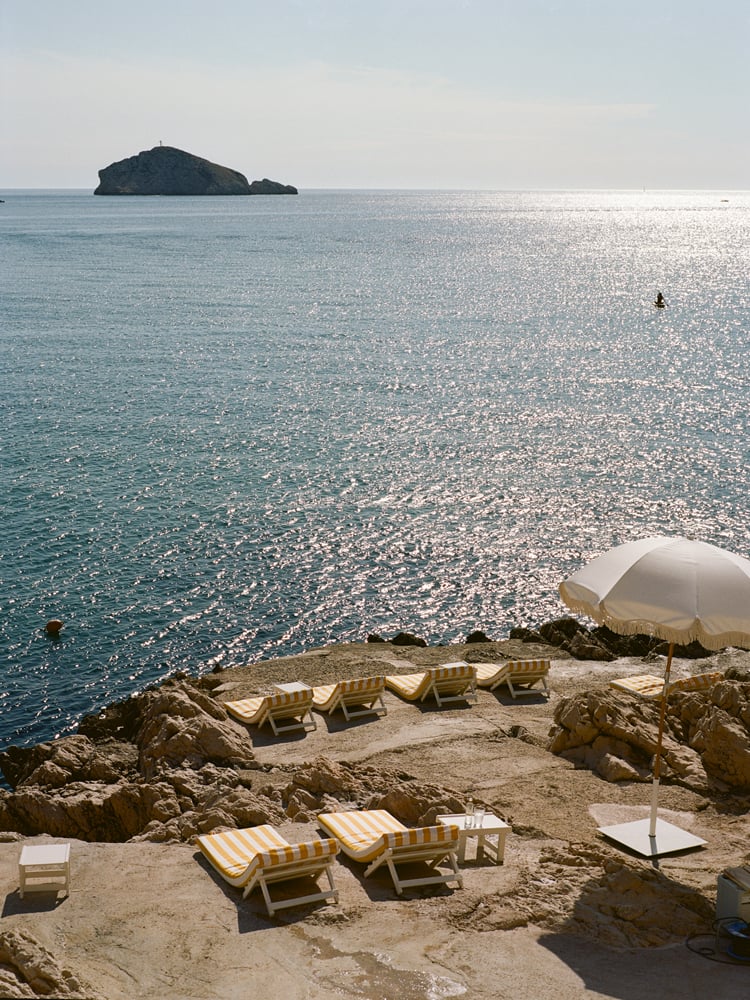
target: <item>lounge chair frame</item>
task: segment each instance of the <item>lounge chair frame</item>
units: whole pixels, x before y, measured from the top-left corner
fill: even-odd
[[[275,736],[288,732],[301,730],[307,732],[317,730],[317,723],[311,712],[313,693],[311,688],[289,692],[277,692],[265,696],[224,703],[225,709],[235,718],[244,723],[261,727],[267,722],[270,726]]]
[[[365,877],[372,876],[383,864],[387,867],[397,895],[401,895],[408,888],[457,882],[459,887],[463,887],[463,879],[459,869],[457,857],[460,832],[457,826],[439,825],[435,827],[407,828],[385,810],[356,810],[347,812],[320,814],[318,820],[323,830],[339,842],[342,851],[353,860],[369,864],[365,871]],[[416,862],[426,863],[431,870],[430,875],[417,877],[402,877],[399,873],[399,866]],[[448,865],[451,870],[447,873],[438,870],[439,865]]]
[[[243,898],[247,898],[256,886],[260,887],[269,915],[273,916],[277,910],[331,899],[334,903],[338,901],[338,891],[333,880],[332,862],[311,862],[301,867],[298,863],[293,862],[275,867],[269,874],[261,872],[254,876],[243,891]],[[325,874],[328,884],[328,889],[284,899],[273,901],[269,891],[269,886],[275,883],[300,878],[311,877],[317,879],[321,874]]]
[[[436,856],[434,845],[423,845],[406,848],[386,848],[381,857],[372,862],[365,872],[365,877],[369,877],[385,863],[388,867],[397,895],[401,895],[404,889],[421,886],[447,883],[456,880],[461,888],[464,883],[458,866],[455,848],[446,848],[441,856]],[[432,870],[432,875],[416,878],[402,878],[399,874],[397,866],[415,862],[425,862]],[[445,873],[437,871],[439,865],[444,863],[451,867],[451,872]]]
[[[609,686],[647,700],[657,700],[661,698],[664,688],[664,678],[655,675],[645,674],[616,679],[609,682]],[[721,671],[714,671],[693,675],[673,681],[667,687],[666,694],[667,698],[676,691],[689,692],[704,691],[725,678]]]
[[[294,845],[288,843],[270,824],[258,827],[197,837],[198,846],[217,872],[230,884],[243,889],[243,898],[247,898],[255,888],[260,888],[269,915],[273,916],[278,910],[320,901],[339,901],[333,877],[333,862],[339,846],[331,838]],[[274,900],[271,896],[269,887],[275,883],[305,878],[317,878],[324,874],[329,888],[305,894]],[[225,845],[229,845],[236,873],[231,875],[220,854]],[[237,837],[250,842],[239,849],[232,843]],[[240,861],[246,859],[247,863],[243,870]],[[294,856],[289,860],[280,860],[290,854]]]
[[[387,715],[387,708],[382,697],[385,685],[385,676],[374,676],[355,680],[341,681],[333,685],[315,688],[313,692],[313,709],[331,714],[340,707],[346,721],[373,714],[379,717]]]
[[[507,661],[501,664],[476,664],[478,686],[493,691],[502,685],[506,685],[513,699],[523,695],[543,693],[545,697],[550,697],[550,690],[547,681],[550,665],[550,660]],[[541,690],[534,685],[541,684]]]
[[[472,665],[462,661],[427,668],[422,674],[392,675],[385,678],[386,685],[397,694],[406,700],[423,702],[430,697],[434,697],[439,708],[456,701],[476,703],[478,699],[476,687],[476,671]]]

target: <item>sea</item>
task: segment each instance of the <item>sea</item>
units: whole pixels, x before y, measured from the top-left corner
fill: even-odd
[[[303,191],[297,196],[172,198],[94,197],[90,191],[0,191],[0,750],[72,733],[81,717],[181,671],[194,675],[337,643],[409,631],[434,644],[460,641],[477,628],[493,639],[565,614],[558,583],[605,548],[651,534],[687,535],[750,556],[750,191]],[[50,618],[66,623],[57,639],[44,631]],[[659,290],[668,306],[653,307]]]

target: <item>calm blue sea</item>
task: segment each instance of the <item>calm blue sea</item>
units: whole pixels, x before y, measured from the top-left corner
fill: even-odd
[[[750,437],[750,192],[304,192],[297,197],[199,198],[101,198],[86,192],[8,192],[0,209],[0,515],[0,746],[36,742],[71,730],[80,716],[169,675],[296,652],[314,645],[410,630],[435,643],[461,639],[476,627],[499,639],[515,624],[534,624],[564,612],[555,588],[561,579],[603,548],[651,533],[688,534],[750,556],[748,441]],[[67,622],[59,641],[43,633],[50,617]],[[660,288],[669,308],[652,307]]]

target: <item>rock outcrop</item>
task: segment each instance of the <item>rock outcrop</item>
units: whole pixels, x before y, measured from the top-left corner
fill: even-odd
[[[702,795],[719,797],[726,801],[729,796],[746,797],[750,791],[750,683],[722,680],[706,692],[673,692],[668,698],[662,754],[662,782],[678,784]],[[609,689],[592,691],[562,700],[555,710],[549,749],[581,767],[586,767],[608,781],[651,781],[651,761],[657,745],[659,703]]]
[[[518,626],[510,631],[510,638],[529,643],[544,643],[566,651],[578,660],[611,661],[620,657],[646,657],[650,655],[667,655],[668,642],[646,635],[620,635],[601,625],[589,630],[575,618],[564,617],[542,624],[536,630]],[[713,653],[695,642],[685,646],[674,646],[675,657],[696,659],[710,657]]]
[[[286,185],[282,183],[265,178],[259,181],[257,179],[250,184],[250,194],[261,195],[298,194],[297,188],[291,185]]]
[[[242,173],[170,146],[159,146],[112,164],[98,171],[100,182],[94,193],[98,195],[233,195],[271,194],[297,194],[296,188],[266,179],[250,184]]]
[[[16,928],[0,932],[0,996],[10,998],[53,997],[59,1000],[100,1000],[101,995],[88,985],[84,984],[55,957],[36,937],[26,930]]]
[[[189,842],[198,834],[224,827],[243,827],[288,820],[309,821],[319,810],[340,808],[342,801],[354,807],[387,808],[404,821],[433,822],[437,813],[462,811],[462,802],[452,793],[436,786],[420,786],[390,772],[364,767],[350,767],[320,758],[302,768],[281,773],[275,784],[255,760],[249,737],[241,725],[228,718],[226,710],[200,687],[205,681],[172,681],[82,720],[77,734],[29,748],[12,747],[0,756],[0,766],[14,792],[0,791],[0,829],[28,836],[40,834],[98,842],[145,840],[156,842]]]

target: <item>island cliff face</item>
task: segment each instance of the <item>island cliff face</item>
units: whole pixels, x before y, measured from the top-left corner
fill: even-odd
[[[173,147],[160,146],[114,163],[98,171],[100,182],[93,194],[100,195],[222,195],[283,194],[297,194],[296,188],[266,179],[249,184],[245,176],[239,172]]]

